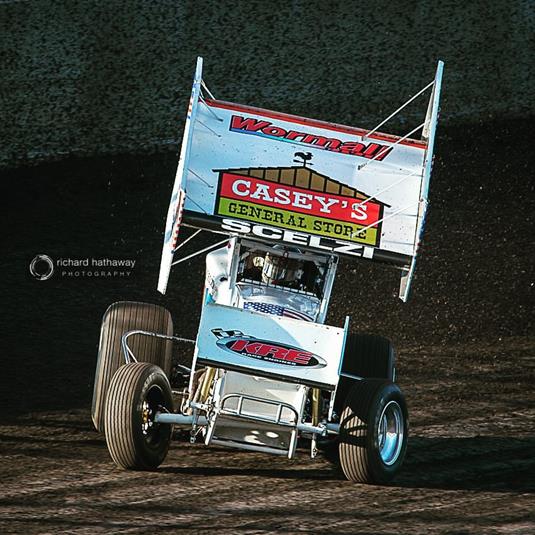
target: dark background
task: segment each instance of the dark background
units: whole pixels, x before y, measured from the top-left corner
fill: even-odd
[[[39,1],[0,4],[2,67],[0,90],[3,117],[0,156],[4,209],[7,215],[3,285],[3,364],[1,402],[12,414],[43,409],[88,406],[91,395],[100,319],[109,303],[126,298],[160,302],[172,310],[177,334],[195,337],[203,278],[203,259],[194,260],[173,271],[167,297],[155,291],[165,214],[176,167],[176,157],[197,54],[205,57],[205,81],[219,98],[370,128],[433,78],[437,58],[445,61],[444,89],[427,231],[410,303],[397,300],[398,272],[383,267],[342,261],[333,295],[329,322],[338,326],[349,313],[355,329],[391,336],[399,349],[467,342],[499,345],[504,338],[533,335],[533,160],[534,70],[532,57],[534,11],[532,2],[473,2],[461,8],[456,2],[421,2],[410,4],[335,2],[93,2]],[[111,257],[137,260],[130,278],[101,279],[54,277],[47,281],[32,280],[27,267],[38,252],[57,258]],[[425,111],[424,101],[407,109],[387,130],[404,133],[415,127]]]

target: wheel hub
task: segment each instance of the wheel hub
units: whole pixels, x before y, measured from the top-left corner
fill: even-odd
[[[154,415],[160,410],[163,403],[163,397],[161,389],[154,384],[147,393],[145,398],[142,403],[141,408],[141,425],[143,434],[148,443],[157,442],[158,440],[159,424],[154,422]]]
[[[404,436],[404,417],[400,405],[395,401],[390,401],[384,407],[379,420],[377,432],[377,447],[383,463],[389,466],[395,463],[399,457],[402,448]]]
[[[146,434],[153,423],[152,418],[152,411],[147,401],[144,401],[142,407],[142,425],[143,433]]]

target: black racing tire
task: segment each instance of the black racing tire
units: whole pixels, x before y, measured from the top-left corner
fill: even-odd
[[[395,348],[389,339],[377,335],[352,333],[348,336],[343,356],[341,372],[354,376],[366,378],[382,378],[391,381],[395,381]],[[340,378],[334,408],[336,413],[340,414],[345,400],[355,380],[342,375]]]
[[[383,379],[369,379],[355,382],[345,402],[340,421],[339,446],[339,457],[342,470],[348,480],[361,483],[384,484],[392,480],[401,468],[406,453],[408,436],[408,412],[404,396],[397,385]]]
[[[167,454],[172,435],[172,425],[155,423],[153,419],[157,411],[173,412],[173,404],[171,388],[167,377],[159,367],[148,363],[131,363],[120,367],[114,375],[108,390],[104,413],[105,435],[109,452],[116,465],[124,469],[147,470],[154,470],[163,462]]]
[[[133,330],[143,330],[168,335],[173,335],[173,324],[170,312],[161,306],[139,302],[124,302],[113,303],[105,312],[102,322],[93,394],[91,415],[95,428],[100,432],[104,432],[104,407],[108,388],[112,378],[119,367],[126,363],[121,346],[121,340],[124,333]],[[139,335],[132,335],[128,340],[128,344],[139,362],[149,362],[157,365],[169,376],[171,370],[172,348],[172,341]]]

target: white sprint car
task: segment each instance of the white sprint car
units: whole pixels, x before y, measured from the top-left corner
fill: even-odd
[[[110,305],[103,318],[91,416],[98,431],[104,431],[111,456],[118,467],[153,470],[165,461],[174,427],[189,430],[190,441],[294,457],[299,439],[309,440],[312,459],[322,446],[338,449],[341,468],[349,481],[386,483],[399,471],[407,449],[408,417],[404,396],[395,382],[394,350],[389,340],[379,336],[349,333],[349,317],[341,328],[325,324],[332,287],[340,256],[358,262],[385,262],[401,270],[400,299],[407,299],[425,219],[443,65],[439,61],[434,80],[391,115],[388,120],[427,89],[431,94],[423,122],[403,137],[378,132],[386,120],[370,131],[216,100],[203,82],[202,57],[198,59],[176,178],[167,217],[158,288],[165,294],[172,265],[206,252],[205,293],[197,340],[187,340],[174,335],[171,314],[163,307],[145,303],[121,302]],[[222,235],[221,241],[178,259],[176,253],[202,230]],[[189,363],[172,361],[173,343],[185,343],[195,346]],[[180,227],[193,228],[187,238],[179,242]]]

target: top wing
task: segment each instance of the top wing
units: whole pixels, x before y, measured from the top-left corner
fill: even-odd
[[[442,70],[442,61],[438,66],[435,79],[431,84],[433,91],[424,123],[404,137],[344,126],[202,97],[202,61],[199,57],[175,185],[168,215],[158,290],[165,291],[180,223],[226,234],[248,234],[270,242],[285,242],[300,247],[395,264],[403,269],[401,298],[407,297],[425,217]],[[423,135],[419,140],[408,137],[420,129]]]

